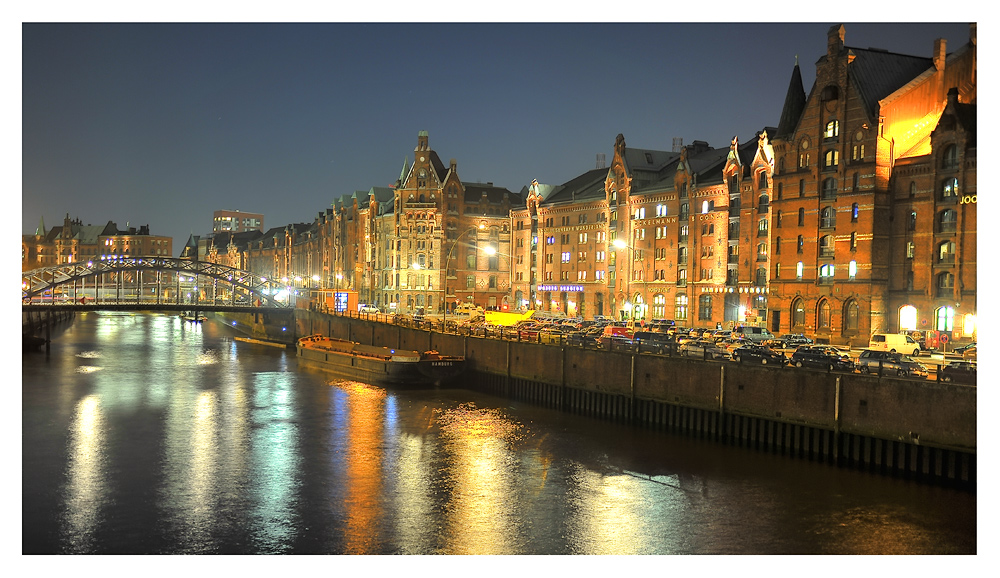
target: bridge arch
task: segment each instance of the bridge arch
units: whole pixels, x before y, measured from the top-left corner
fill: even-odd
[[[121,289],[131,276],[131,287],[138,288],[134,299],[153,303],[170,303],[164,299],[165,288],[177,288],[175,302],[179,302],[183,277],[189,277],[199,284],[202,277],[213,280],[213,299],[218,300],[220,285],[224,301],[231,305],[262,306],[284,308],[289,306],[275,298],[288,288],[286,284],[278,283],[247,271],[209,262],[167,257],[119,257],[47,267],[22,272],[22,300],[27,303],[46,298],[54,300],[58,289],[73,286],[73,295],[63,291],[63,296],[73,298],[82,292],[85,297],[88,289],[93,289],[95,297],[100,297],[99,288],[105,291],[104,298],[121,302]],[[110,276],[117,292],[114,296],[108,296],[106,279]],[[153,284],[142,279],[143,272],[156,272],[156,280]],[[150,296],[142,295],[143,287],[156,287]],[[164,272],[169,276],[166,283],[162,279]]]

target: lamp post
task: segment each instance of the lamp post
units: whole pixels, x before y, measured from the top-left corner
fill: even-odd
[[[481,223],[477,228],[470,228],[458,236],[452,245],[448,253],[445,263],[444,297],[443,298],[444,304],[443,325],[442,323],[443,331],[447,331],[447,326],[448,292],[448,283],[447,281],[450,262],[454,254],[455,249],[458,245],[460,240],[465,236],[472,232],[479,230],[485,230],[486,228],[485,224]]]

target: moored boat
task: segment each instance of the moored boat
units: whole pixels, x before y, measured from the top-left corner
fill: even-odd
[[[465,361],[462,356],[444,356],[435,351],[422,352],[359,344],[355,342],[315,334],[300,338],[295,345],[298,359],[315,363],[343,377],[376,385],[409,386],[431,386],[446,384],[464,371]]]

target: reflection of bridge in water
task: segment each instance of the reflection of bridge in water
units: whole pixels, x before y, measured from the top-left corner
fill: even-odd
[[[22,273],[22,310],[149,310],[172,311],[233,311],[250,312],[289,309],[289,295],[294,289],[243,270],[213,263],[166,257],[120,257],[36,269]]]

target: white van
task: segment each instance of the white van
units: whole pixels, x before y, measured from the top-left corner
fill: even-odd
[[[739,326],[734,329],[731,334],[731,338],[742,338],[757,343],[768,343],[774,340],[775,336],[766,329],[752,326]]]
[[[877,333],[872,335],[869,342],[868,349],[882,351],[898,352],[903,354],[916,356],[920,354],[920,345],[910,335]]]

